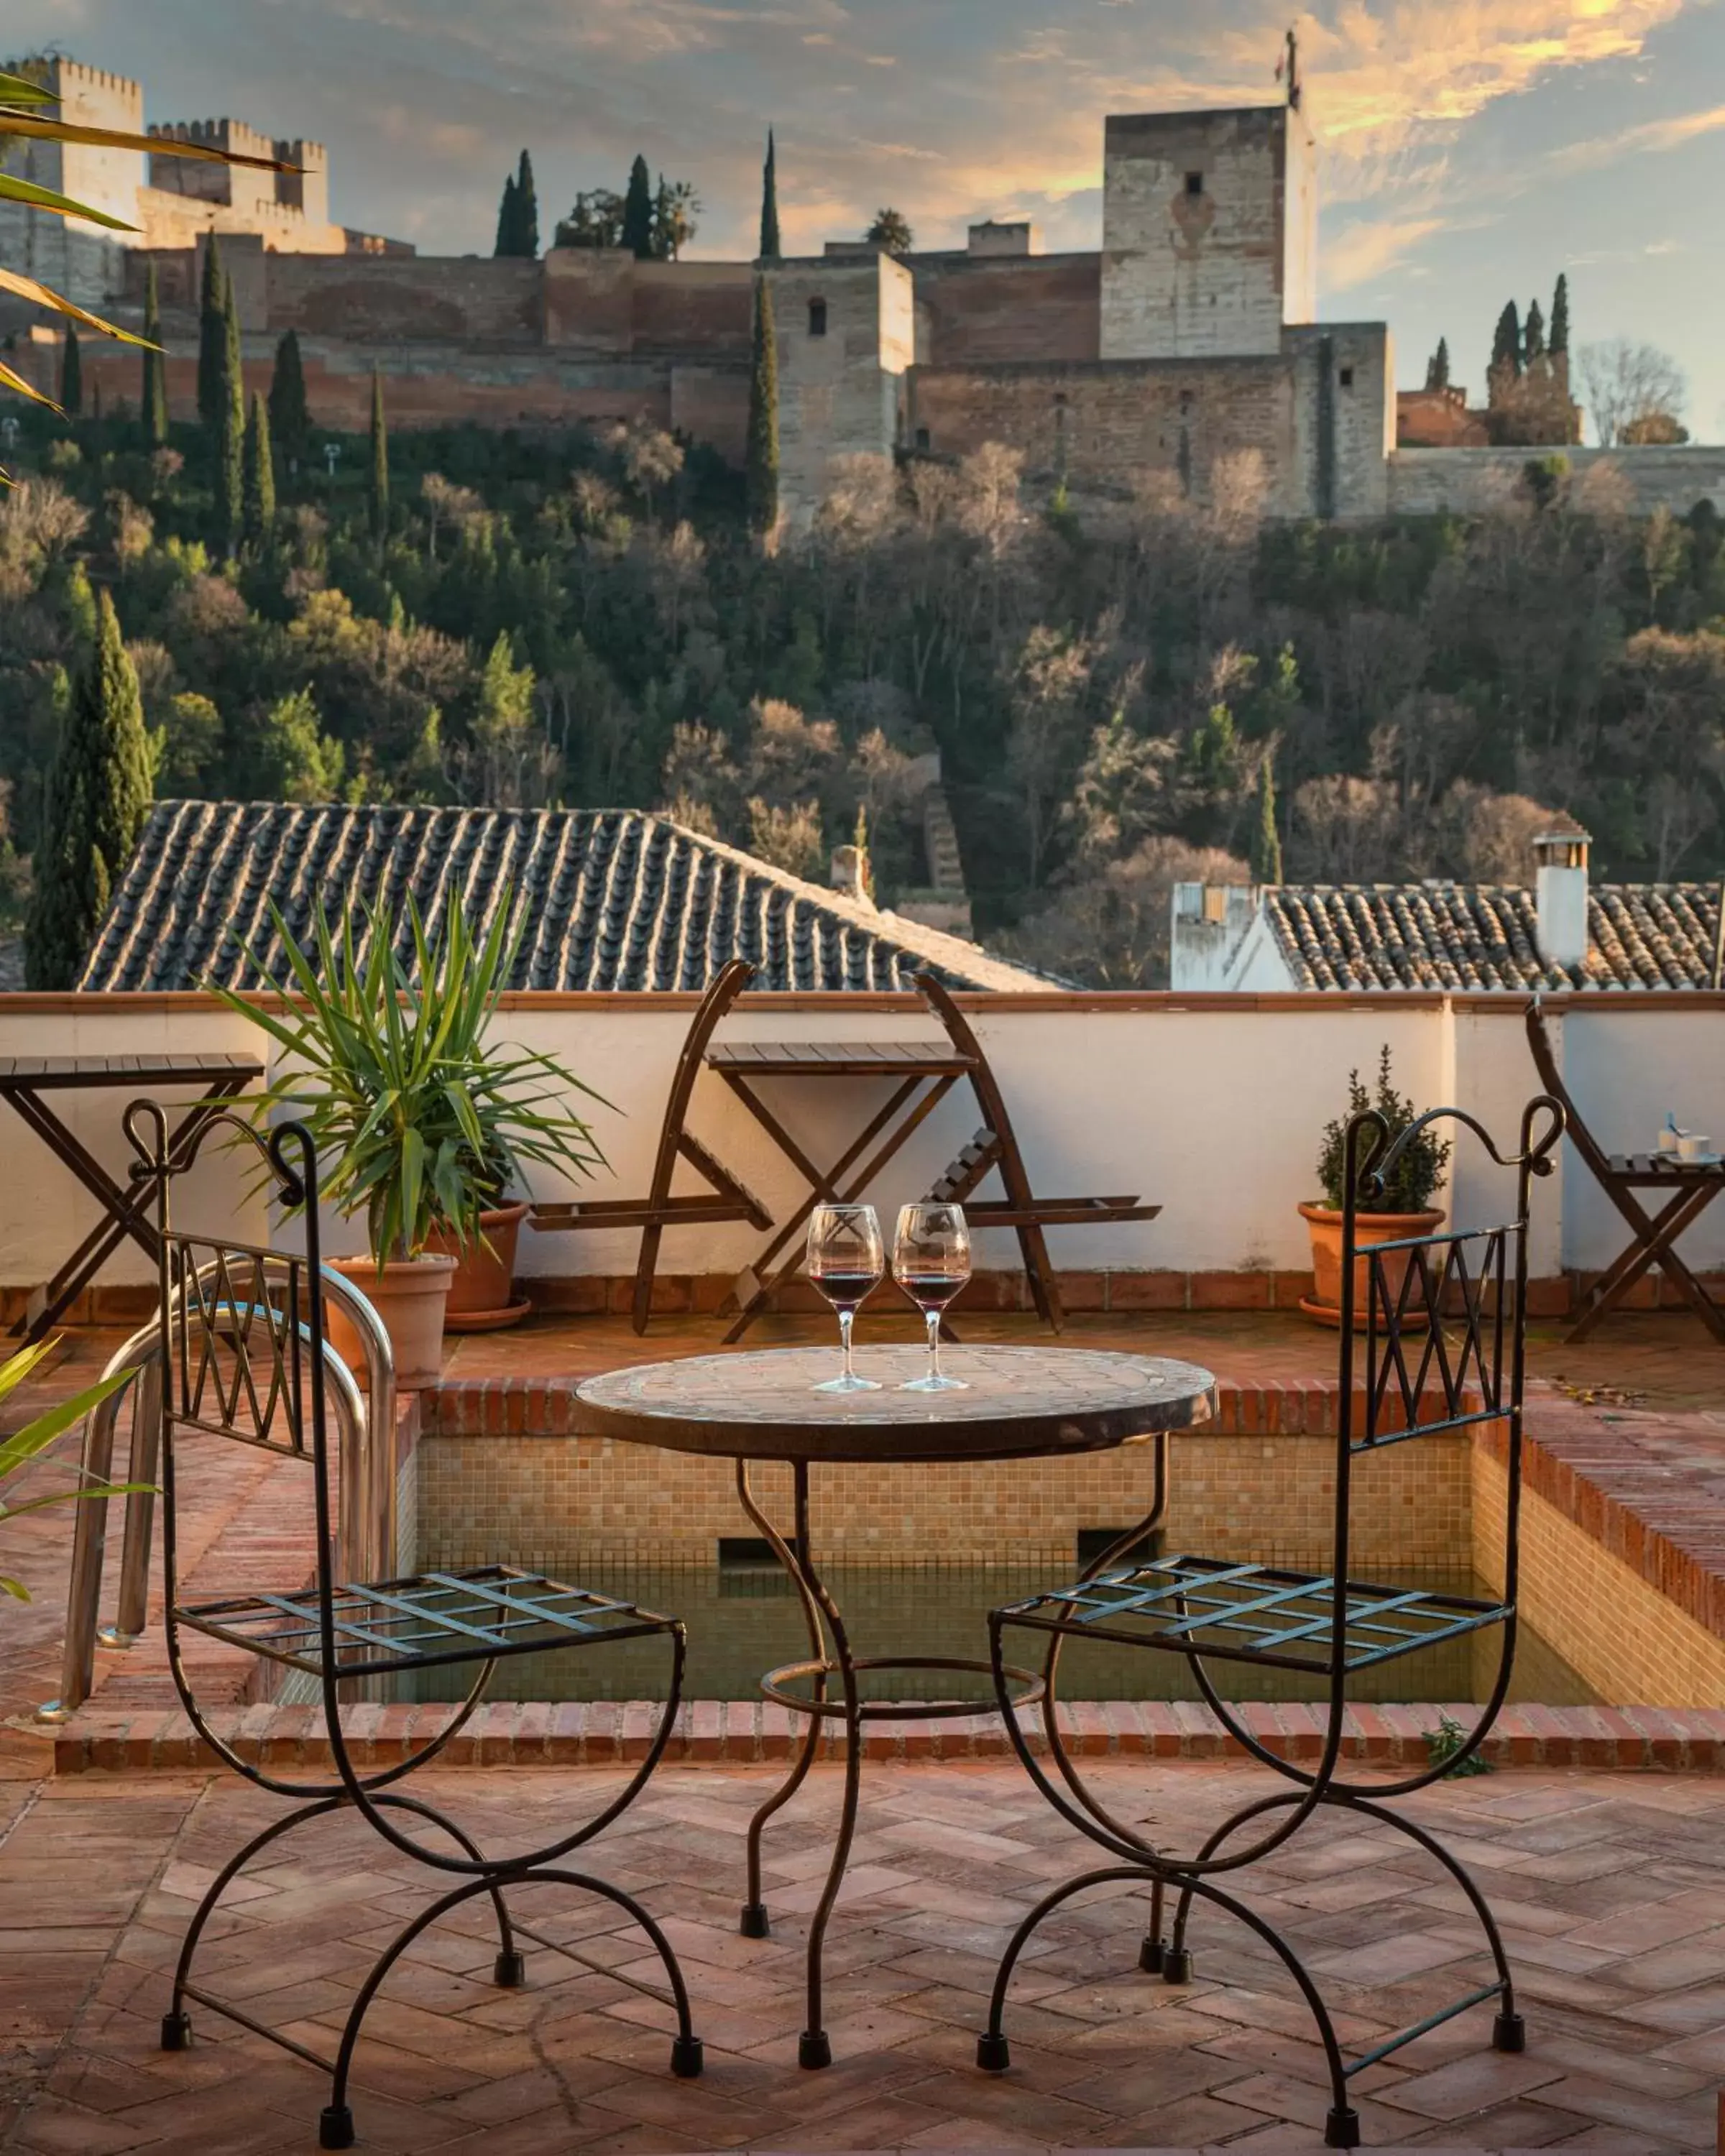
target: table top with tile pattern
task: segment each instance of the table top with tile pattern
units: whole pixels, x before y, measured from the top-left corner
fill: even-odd
[[[942,1353],[942,1372],[963,1381],[966,1389],[927,1394],[900,1389],[926,1369],[926,1350],[899,1345],[860,1351],[857,1372],[880,1382],[880,1391],[838,1394],[814,1389],[839,1370],[837,1346],[688,1358],[607,1372],[581,1384],[578,1394],[597,1434],[677,1450],[741,1458],[886,1463],[996,1460],[1106,1450],[1163,1430],[1189,1428],[1208,1421],[1215,1412],[1215,1383],[1211,1372],[1188,1363],[1122,1353],[1039,1347],[955,1347]]]

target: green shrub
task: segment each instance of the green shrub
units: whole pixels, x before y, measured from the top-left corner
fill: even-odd
[[[1348,1117],[1332,1121],[1327,1127],[1317,1168],[1327,1206],[1336,1210],[1343,1209],[1347,1123],[1366,1109],[1375,1109],[1387,1124],[1391,1143],[1418,1118],[1411,1100],[1398,1096],[1391,1082],[1391,1055],[1387,1043],[1382,1049],[1374,1096],[1361,1083],[1358,1070],[1350,1073]],[[1452,1148],[1430,1129],[1420,1132],[1399,1156],[1387,1179],[1382,1196],[1370,1204],[1360,1204],[1359,1211],[1409,1214],[1429,1210]]]

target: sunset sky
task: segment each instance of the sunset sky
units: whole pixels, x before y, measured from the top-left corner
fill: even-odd
[[[696,254],[753,253],[762,137],[777,125],[787,249],[856,232],[884,203],[902,208],[924,244],[962,244],[966,223],[986,214],[1032,216],[1049,248],[1099,243],[1101,121],[1107,112],[1269,100],[1286,9],[1268,0],[0,0],[0,51],[55,45],[80,59],[142,79],[152,120],[229,113],[330,146],[339,220],[409,239],[426,252],[490,252],[501,181],[523,143],[533,151],[544,234],[579,188],[622,185],[632,155],[695,183],[705,203]],[[1439,333],[1448,335],[1456,377],[1478,393],[1494,319],[1505,298],[1548,300],[1558,270],[1568,270],[1576,342],[1624,334],[1668,349],[1687,372],[1692,432],[1725,439],[1725,0],[1337,0],[1300,18],[1312,118],[1323,145],[1320,312],[1390,321],[1402,387],[1417,384]]]

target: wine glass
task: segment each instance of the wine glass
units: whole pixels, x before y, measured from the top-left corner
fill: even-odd
[[[842,1374],[813,1388],[818,1392],[846,1394],[881,1389],[878,1383],[856,1375],[852,1363],[852,1328],[855,1313],[878,1285],[886,1272],[883,1245],[878,1218],[872,1206],[824,1204],[816,1207],[809,1220],[807,1244],[807,1270],[811,1281],[838,1314],[844,1357]]]
[[[970,1280],[972,1264],[968,1229],[962,1207],[949,1204],[906,1204],[899,1213],[892,1268],[899,1286],[922,1311],[927,1327],[929,1367],[924,1377],[907,1382],[901,1389],[930,1393],[967,1389],[964,1381],[941,1374],[939,1363],[939,1332],[943,1312]]]

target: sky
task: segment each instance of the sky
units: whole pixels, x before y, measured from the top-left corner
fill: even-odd
[[[532,151],[544,234],[580,189],[623,186],[633,155],[696,187],[704,203],[693,254],[753,255],[765,130],[776,126],[786,251],[859,233],[881,205],[903,210],[922,245],[963,244],[965,226],[986,216],[1032,218],[1049,249],[1100,244],[1102,121],[1108,113],[1272,100],[1287,0],[0,0],[0,53],[44,47],[142,80],[151,120],[228,114],[329,146],[336,219],[408,239],[427,253],[490,252],[501,181],[522,145]],[[1480,396],[1493,325],[1505,299],[1549,300],[1558,271],[1568,273],[1574,344],[1623,336],[1671,353],[1688,378],[1687,422],[1697,439],[1725,440],[1725,0],[1332,0],[1299,16],[1307,112],[1321,141],[1320,316],[1390,322],[1400,387],[1418,387],[1439,335],[1448,337],[1454,377]]]

